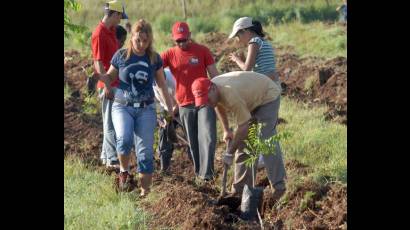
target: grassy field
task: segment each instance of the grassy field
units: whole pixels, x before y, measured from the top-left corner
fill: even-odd
[[[295,1],[290,2],[282,0],[271,1],[265,0],[258,0],[251,2],[246,2],[239,0],[215,1],[187,1],[187,21],[190,26],[194,39],[204,37],[204,33],[214,31],[230,33],[233,23],[238,18],[244,16],[250,16],[262,22],[265,30],[273,39],[274,46],[292,46],[300,56],[319,56],[323,57],[346,56],[346,34],[342,26],[335,24],[338,18],[338,14],[335,10],[340,1],[329,0],[329,5],[324,1],[315,0]],[[170,33],[172,24],[178,20],[184,20],[179,0],[156,0],[152,1],[139,0],[125,1],[126,11],[132,24],[137,18],[144,18],[151,22],[154,30],[155,44],[156,49],[160,52],[171,46]],[[82,7],[78,12],[72,12],[70,15],[74,23],[88,27],[88,31],[74,36],[69,39],[65,38],[64,49],[74,48],[85,53],[90,53],[90,39],[91,33],[103,16],[102,5],[103,1],[91,0],[78,0]]]
[[[86,229],[146,229],[146,222],[148,219],[148,215],[138,208],[135,201],[137,196],[135,193],[125,194],[116,194],[112,186],[113,180],[112,178],[95,171],[86,168],[86,166],[77,159],[64,159],[64,229],[74,229],[72,230]]]

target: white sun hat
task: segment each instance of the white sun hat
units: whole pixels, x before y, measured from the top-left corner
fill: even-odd
[[[236,35],[239,30],[248,28],[253,26],[252,22],[252,18],[250,17],[242,17],[238,19],[237,19],[234,24],[233,27],[232,32],[229,36],[229,39],[232,38]]]

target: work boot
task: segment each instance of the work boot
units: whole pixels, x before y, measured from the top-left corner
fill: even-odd
[[[131,175],[126,171],[124,172],[120,172],[118,178],[119,176],[119,184],[118,182],[119,191],[124,192],[130,192],[135,189],[136,185],[135,181],[134,180],[132,175]]]

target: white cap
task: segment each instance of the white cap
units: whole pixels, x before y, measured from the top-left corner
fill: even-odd
[[[233,26],[232,32],[229,36],[229,38],[233,38],[239,30],[249,28],[253,26],[252,22],[252,18],[248,17],[243,17],[236,20]]]

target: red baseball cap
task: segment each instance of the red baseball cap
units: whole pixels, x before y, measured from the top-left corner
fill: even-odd
[[[197,78],[192,84],[191,89],[193,94],[195,98],[195,105],[198,107],[203,105],[208,104],[208,93],[212,82],[207,78],[201,77],[203,78]]]
[[[189,35],[190,31],[189,30],[188,24],[184,22],[177,22],[173,25],[172,30],[172,36],[175,41],[179,39],[187,39]]]

